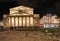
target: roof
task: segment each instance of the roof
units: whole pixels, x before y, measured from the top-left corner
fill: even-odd
[[[10,10],[14,10],[25,9],[33,9],[33,8],[25,6],[16,6],[18,7],[10,8]]]

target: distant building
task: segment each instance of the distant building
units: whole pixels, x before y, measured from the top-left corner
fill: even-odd
[[[56,19],[56,21],[57,19],[56,24],[57,22],[60,28],[60,17],[57,17]]]
[[[48,27],[52,26],[53,28],[54,26],[58,27],[58,25],[60,22],[60,18],[56,18],[58,17],[55,15],[52,16],[51,14],[47,14],[47,15],[42,17],[42,19],[40,19],[40,26],[46,27],[50,26]]]
[[[42,21],[44,23],[59,23],[58,20],[57,16],[56,15],[52,16],[50,15],[52,14],[46,14],[48,15],[41,17],[43,18],[39,20]]]
[[[8,15],[4,15],[3,18],[4,23],[4,27],[38,27],[39,25],[39,14],[34,14],[33,12],[33,8],[31,8],[24,6],[19,6],[17,7],[11,8],[10,10],[10,14]]]

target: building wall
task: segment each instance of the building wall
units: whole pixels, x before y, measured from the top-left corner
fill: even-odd
[[[14,16],[16,15],[12,16],[11,14],[11,16],[9,15],[8,14],[6,18],[3,19],[5,20],[3,20],[5,24],[3,25],[6,27],[32,27],[40,25],[39,24],[39,16],[38,18],[36,14],[36,16],[32,15],[26,15],[22,16],[24,15],[17,16],[19,15]]]
[[[24,6],[17,6],[19,7],[10,8],[10,14],[8,15],[7,16],[5,20],[5,15],[4,18],[4,22],[6,22],[7,22],[7,24],[5,23],[4,26],[6,25],[8,27],[30,27],[39,26],[39,14],[33,14],[33,8],[31,8]],[[5,21],[6,19],[8,21]]]
[[[9,23],[10,26],[14,27],[18,27],[19,25],[19,27],[24,26],[33,26],[33,17],[9,17],[9,21],[8,19]],[[11,25],[11,24],[12,24],[13,25]]]

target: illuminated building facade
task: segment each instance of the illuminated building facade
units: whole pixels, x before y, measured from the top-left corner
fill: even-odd
[[[59,27],[60,23],[60,18],[56,18],[58,17],[55,15],[52,16],[51,14],[47,14],[47,15],[42,17],[42,19],[40,19],[40,26],[42,27],[49,28],[53,27],[51,28]]]
[[[3,18],[3,23],[5,28],[8,27],[38,27],[39,25],[39,14],[33,14],[33,8],[31,8],[23,6],[19,6],[17,7],[11,8],[10,10],[10,14],[8,15],[4,15]]]
[[[19,7],[10,8],[10,14],[6,15],[5,13],[3,16],[3,27],[5,28],[9,27],[7,28],[14,27],[23,27],[21,28],[28,27],[26,28],[33,27],[31,28],[37,27],[50,28],[59,27],[60,25],[60,18],[59,18],[55,15],[52,16],[51,14],[46,14],[48,15],[44,16],[40,19],[39,18],[39,14],[34,14],[33,12],[33,8],[31,8],[24,6],[17,6]]]

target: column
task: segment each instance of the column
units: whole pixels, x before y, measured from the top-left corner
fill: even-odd
[[[14,28],[14,17],[12,17],[12,25]]]
[[[18,17],[15,18],[15,22],[16,26],[15,24],[16,28],[18,25]]]
[[[29,27],[29,17],[27,17],[27,27]]]
[[[20,24],[21,28],[23,25],[23,17],[21,17],[20,20],[21,24],[20,22],[21,26]]]
[[[12,17],[10,17],[10,25],[12,28]]]
[[[19,26],[19,16],[18,18],[18,28]]]
[[[33,17],[30,17],[30,26],[33,26]]]
[[[15,16],[14,18],[14,28],[15,26]]]
[[[25,20],[26,22],[25,17],[23,17],[23,27],[24,27],[26,23],[25,24]]]
[[[27,17],[25,17],[25,25],[27,28]]]
[[[30,16],[29,18],[29,28],[30,26]]]
[[[21,28],[22,24],[22,17],[19,17],[19,25]]]

